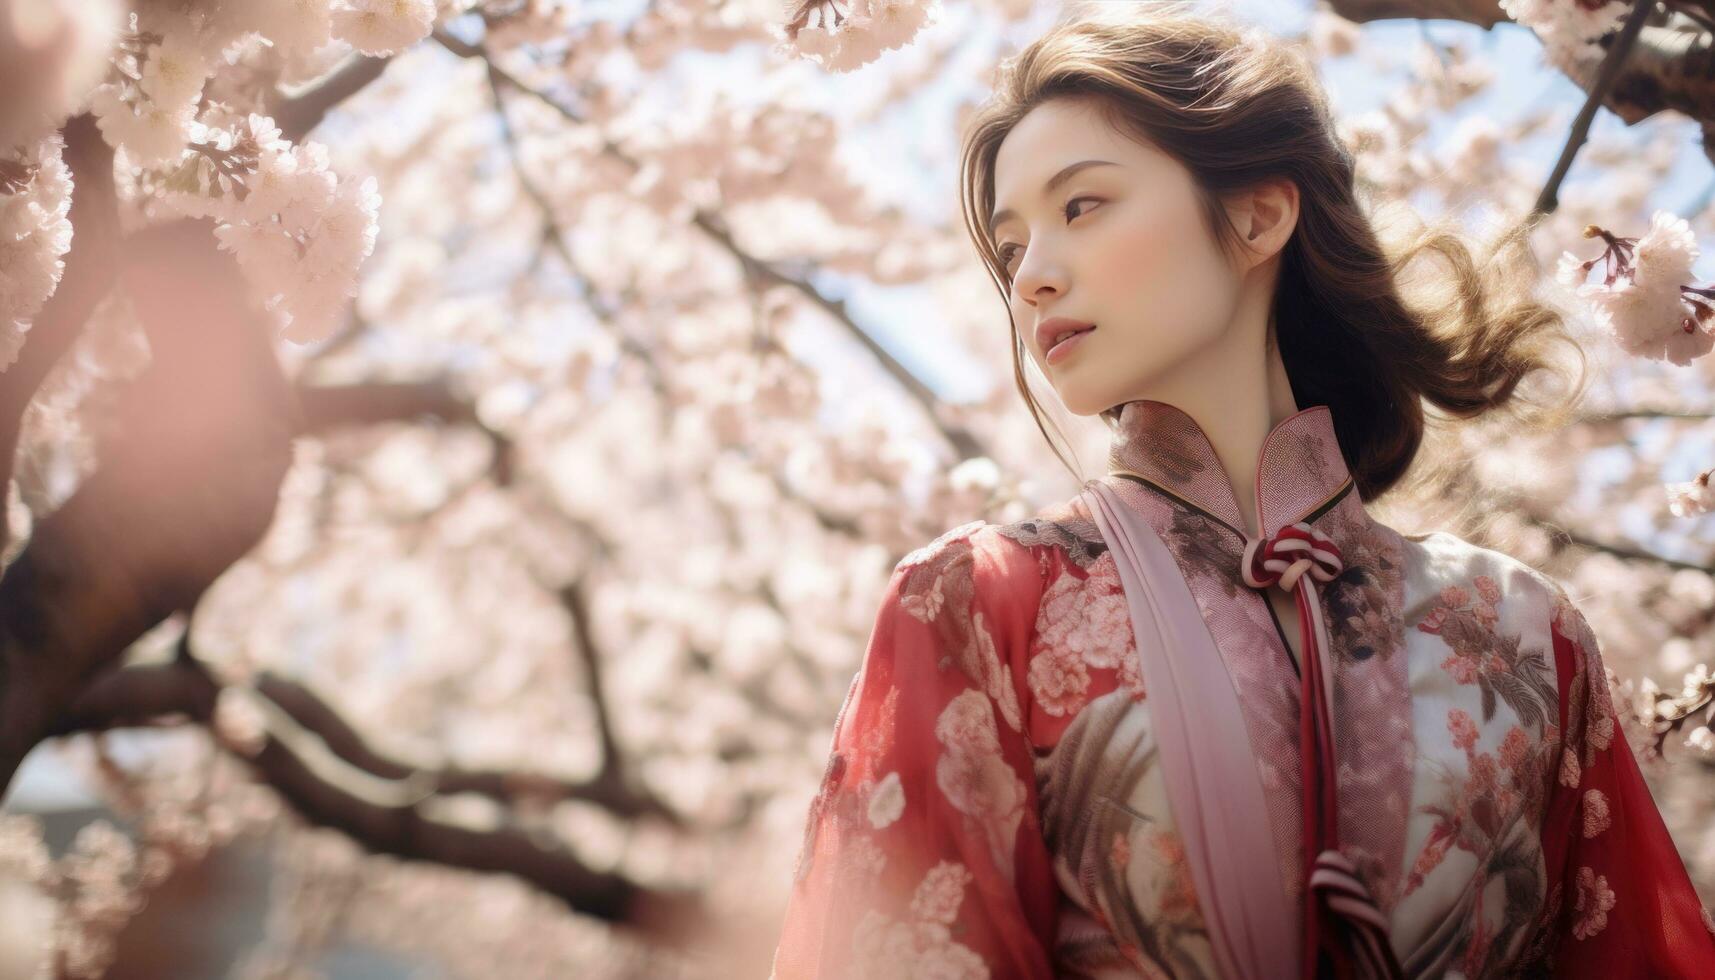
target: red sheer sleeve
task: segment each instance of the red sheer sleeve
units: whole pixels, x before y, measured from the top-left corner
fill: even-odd
[[[1538,924],[1531,957],[1558,977],[1715,977],[1715,927],[1701,903],[1620,726],[1597,641],[1581,612],[1557,589],[1551,633],[1559,691],[1561,746],[1559,769],[1548,798],[1542,833],[1549,896]]]
[[[972,524],[950,532],[901,561],[890,579],[862,664],[839,715],[821,788],[812,802],[773,968],[774,980],[876,977],[1049,978],[1057,890],[1040,832],[1032,756],[1022,726],[1020,661],[1041,595],[1040,573],[1029,550]]]

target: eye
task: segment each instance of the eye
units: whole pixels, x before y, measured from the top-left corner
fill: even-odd
[[[1082,196],[1069,199],[1062,211],[1068,222],[1086,212],[1080,209],[1075,215],[1072,208],[1081,201],[1089,201],[1101,203],[1099,198],[1088,196]],[[1010,265],[1011,260],[1018,250],[1018,246],[1009,243],[997,250],[997,256],[1001,261],[1004,267]]]

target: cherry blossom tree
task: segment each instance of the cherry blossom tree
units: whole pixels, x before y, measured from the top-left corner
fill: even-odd
[[[127,828],[97,820],[56,854],[30,812],[0,812],[0,880],[42,975],[97,976],[109,967],[151,892],[241,836],[269,842],[277,900],[242,976],[300,976],[340,936],[427,959],[459,975],[584,976],[764,975],[798,833],[883,583],[901,555],[968,519],[1014,520],[1075,491],[1006,382],[959,400],[904,335],[928,335],[1004,380],[1009,343],[1002,306],[963,237],[949,165],[959,124],[999,57],[1058,13],[1018,0],[641,0],[633,11],[544,0],[0,0],[0,441],[9,474],[0,582],[0,788],[35,754],[80,767]],[[1400,75],[1383,108],[1341,120],[1377,210],[1537,218],[1532,243],[1582,331],[1596,392],[1568,429],[1542,434],[1496,419],[1435,427],[1411,492],[1380,501],[1381,517],[1402,531],[1443,527],[1551,571],[1579,597],[1633,713],[1628,723],[1689,857],[1706,847],[1711,661],[1711,287],[1692,278],[1700,237],[1715,229],[1708,196],[1674,213],[1650,202],[1689,125],[1708,131],[1715,2],[1331,0],[1288,39],[1318,60]],[[1387,66],[1358,25],[1405,17],[1535,33],[1549,75],[1586,93],[1503,118],[1466,110],[1491,92],[1497,69],[1482,51],[1426,33],[1404,65]],[[1534,137],[1563,144],[1551,173],[1506,150]],[[923,324],[887,324],[872,298],[892,295]],[[1594,120],[1612,116],[1643,138],[1593,135]],[[1101,451],[1105,432],[1074,431],[1081,460]],[[1715,888],[1715,863],[1693,859],[1701,886]],[[1431,126],[1463,111],[1453,132],[1430,142]]]

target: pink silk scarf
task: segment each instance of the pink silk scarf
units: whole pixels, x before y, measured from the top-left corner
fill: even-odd
[[[1098,480],[1085,488],[1083,497],[1114,559],[1130,611],[1149,709],[1173,816],[1182,839],[1215,958],[1223,976],[1232,980],[1259,980],[1298,977],[1302,941],[1296,912],[1279,878],[1280,861],[1267,819],[1264,792],[1239,698],[1216,644],[1175,560],[1152,527]]]

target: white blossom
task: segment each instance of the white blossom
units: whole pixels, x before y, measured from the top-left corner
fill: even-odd
[[[189,104],[194,108],[210,71],[210,65],[199,40],[188,31],[176,31],[166,35],[162,42],[148,49],[138,84],[145,96],[159,105],[174,107]]]
[[[1691,277],[1691,269],[1700,251],[1688,223],[1674,214],[1657,210],[1652,216],[1650,229],[1632,244],[1629,256],[1621,246],[1630,240],[1618,239],[1595,227],[1585,233],[1604,236],[1610,243],[1602,259],[1583,261],[1568,251],[1557,262],[1555,277],[1589,302],[1596,322],[1629,354],[1686,365],[1715,348],[1715,335],[1693,311],[1681,289]],[[1600,282],[1582,282],[1591,268],[1604,259],[1611,267]]]
[[[935,22],[939,13],[938,0],[815,0],[798,8],[793,27],[775,33],[782,43],[776,47],[780,53],[809,58],[836,72],[849,71],[876,60],[883,51],[903,47],[926,26]]]
[[[379,56],[395,54],[426,38],[433,27],[436,11],[434,0],[341,0],[332,10],[334,34],[365,54]]]
[[[1671,513],[1677,517],[1687,517],[1710,513],[1715,510],[1715,493],[1710,486],[1713,471],[1705,471],[1696,478],[1686,482],[1667,484],[1665,490]]]
[[[1499,0],[1501,8],[1516,22],[1531,29],[1546,40],[1550,38],[1589,41],[1617,27],[1631,7],[1623,0],[1613,0],[1592,10],[1573,0]]]
[[[171,104],[158,103],[144,96],[129,102],[120,83],[108,83],[97,88],[92,96],[90,105],[102,134],[109,145],[122,150],[136,163],[146,166],[172,162],[181,156],[190,135],[196,107],[195,97]]]
[[[251,27],[265,37],[276,47],[293,54],[307,54],[329,43],[331,39],[331,15],[329,0],[249,0],[246,12]]]
[[[1588,67],[1599,62],[1605,52],[1593,42],[1619,25],[1633,5],[1623,0],[1613,0],[1592,9],[1575,0],[1500,0],[1500,6],[1507,15],[1536,34],[1543,44],[1550,62],[1564,69],[1575,69],[1579,66]]]
[[[1634,252],[1633,279],[1641,285],[1653,287],[1677,287],[1688,282],[1699,251],[1695,236],[1687,221],[1669,212],[1658,210],[1652,216],[1650,229],[1640,237]]]
[[[1708,353],[1715,342],[1708,330],[1696,327],[1687,332],[1683,326],[1686,316],[1685,306],[1677,286],[1641,286],[1627,279],[1622,279],[1610,287],[1595,287],[1584,293],[1592,305],[1596,321],[1627,353],[1654,359],[1665,359],[1680,365],[1687,365],[1692,358]]]
[[[63,160],[64,142],[58,132],[51,132],[20,157],[0,162],[13,175],[29,174],[29,181],[8,194],[3,191],[7,185],[0,181],[0,372],[16,362],[32,318],[54,291],[64,272],[64,256],[69,250],[74,232],[68,217],[72,190],[70,174]]]

